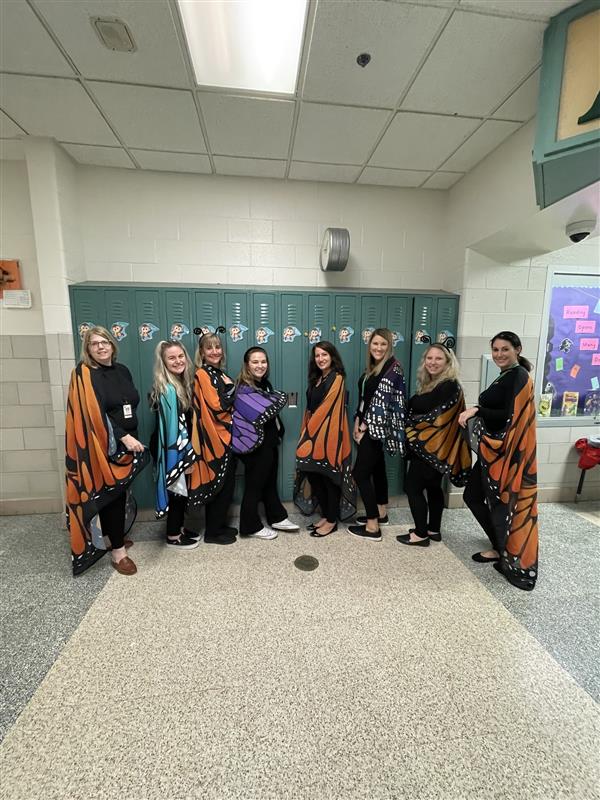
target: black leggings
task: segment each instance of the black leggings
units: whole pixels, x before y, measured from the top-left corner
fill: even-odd
[[[233,496],[235,485],[236,460],[234,456],[230,455],[229,461],[221,490],[210,502],[205,505],[206,515],[206,533],[213,535],[218,535],[221,530],[226,526],[227,518]]]
[[[357,458],[353,470],[353,475],[365,507],[365,511],[367,519],[378,519],[379,515],[378,505],[388,505],[388,485],[382,441],[371,439],[367,431],[363,436],[358,446]]]
[[[487,535],[493,548],[500,553],[501,547],[495,529],[493,525],[490,511],[485,501],[485,496],[483,480],[483,475],[480,462],[478,460],[473,467],[464,491],[463,499],[475,518]]]
[[[183,526],[188,497],[175,493],[169,492],[169,506],[167,514],[167,520],[166,533],[167,537],[175,537],[179,535]]]
[[[241,457],[245,471],[245,478],[244,491],[240,511],[240,535],[247,535],[258,532],[263,526],[258,509],[258,504],[262,501],[264,505],[267,524],[278,523],[287,518],[287,513],[279,498],[277,487],[278,453],[277,445],[273,446],[266,442],[254,451]]]
[[[124,546],[124,538],[126,498],[126,491],[123,490],[107,505],[98,512],[103,535],[105,535],[109,538],[113,550],[119,549]]]
[[[441,486],[443,474],[421,459],[412,457],[410,462],[405,485],[405,491],[407,495],[411,512],[415,523],[415,534],[420,537],[426,537],[428,532],[436,533],[440,532],[442,515],[444,507],[444,494]]]
[[[321,474],[311,472],[307,476],[313,492],[318,501],[321,511],[322,516],[330,523],[336,523],[338,518],[340,498],[341,494],[340,487],[331,479]]]

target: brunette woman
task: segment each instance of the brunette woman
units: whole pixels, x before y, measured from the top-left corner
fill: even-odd
[[[353,436],[358,448],[353,474],[365,507],[365,516],[357,518],[357,524],[348,526],[349,533],[366,540],[378,542],[382,540],[380,525],[389,524],[387,513],[388,487],[384,454],[404,455],[404,421],[405,387],[402,367],[393,354],[393,336],[391,331],[385,328],[378,328],[371,333],[367,345],[367,367],[359,381],[359,405],[355,416]]]
[[[200,445],[200,459],[193,464],[189,478],[189,506],[193,509],[204,504],[206,513],[204,542],[216,544],[233,544],[236,540],[237,529],[227,526],[227,518],[234,490],[235,472],[235,459],[231,450],[232,409],[234,398],[234,382],[223,370],[225,359],[222,343],[218,333],[224,332],[224,328],[219,328],[217,333],[205,333],[200,336],[195,361],[196,369],[192,402]]]
[[[298,532],[300,527],[289,520],[277,490],[278,447],[285,430],[277,414],[285,406],[286,397],[283,393],[274,391],[269,379],[269,362],[267,353],[262,347],[252,347],[244,353],[242,369],[238,377],[234,411],[233,449],[239,454],[245,470],[244,492],[240,512],[240,536],[269,540],[276,538],[279,531]],[[259,502],[264,504],[266,524],[262,522],[259,511]]]
[[[193,412],[191,402],[194,371],[192,362],[184,346],[178,340],[160,341],[155,349],[154,379],[149,401],[157,414],[156,436],[151,441],[151,447],[156,463],[155,477],[156,489],[156,515],[159,519],[167,515],[166,543],[169,548],[179,550],[189,550],[198,547],[198,537],[190,532],[188,536],[183,530],[184,517],[188,498],[188,475],[193,464],[200,456],[199,440],[197,427],[193,423]]]
[[[513,586],[528,591],[534,588],[538,572],[537,480],[534,388],[530,373],[532,366],[521,354],[522,346],[519,337],[512,331],[502,331],[491,339],[492,357],[501,374],[479,397],[478,404],[464,411],[459,418],[459,423],[468,429],[471,445],[478,457],[464,492],[464,500],[490,540],[491,549],[476,553],[472,557],[477,563],[491,563]]]
[[[309,513],[319,504],[322,518],[308,527],[313,537],[325,537],[337,530],[338,518],[345,519],[355,512],[355,491],[351,475],[351,445],[346,410],[345,371],[337,349],[329,341],[321,341],[313,346],[309,363],[307,405],[296,453],[297,476],[294,500],[303,513]]]
[[[458,417],[465,407],[463,393],[458,381],[459,365],[453,352],[444,345],[436,343],[430,345],[423,354],[417,374],[417,393],[410,398],[407,405],[408,415],[406,425],[409,465],[405,486],[414,523],[408,534],[397,536],[399,542],[406,545],[428,547],[431,541],[441,541],[441,523],[444,504],[442,480],[446,474],[455,486],[464,486],[471,467],[471,454],[458,423]]]
[[[149,454],[137,437],[137,407],[139,403],[139,395],[128,368],[116,361],[118,349],[115,340],[103,326],[92,326],[85,331],[82,339],[81,360],[72,373],[69,389],[66,422],[66,485],[67,521],[71,539],[73,574],[79,575],[106,553],[102,538],[107,536],[111,544],[112,567],[120,574],[130,576],[138,572],[135,563],[127,556],[126,547],[133,543],[124,537],[135,519],[135,503],[126,491],[134,478],[150,462]],[[102,537],[96,535],[96,516],[100,522]]]

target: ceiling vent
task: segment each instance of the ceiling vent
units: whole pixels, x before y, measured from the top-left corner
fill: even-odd
[[[114,18],[93,17],[90,20],[94,30],[105,47],[113,51],[126,52],[135,52],[137,48],[132,35],[126,24],[121,20]]]

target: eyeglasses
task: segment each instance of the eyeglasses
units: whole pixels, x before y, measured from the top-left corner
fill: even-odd
[[[111,343],[109,341],[105,340],[98,340],[96,341],[90,342],[89,345],[91,347],[97,348],[101,346],[104,347],[111,347]]]

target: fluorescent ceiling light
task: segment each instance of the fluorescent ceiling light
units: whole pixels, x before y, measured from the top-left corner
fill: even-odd
[[[194,68],[197,84],[278,93],[293,94],[295,90],[306,12],[307,0],[178,0],[182,20]]]

